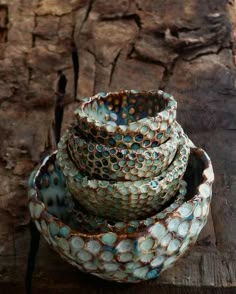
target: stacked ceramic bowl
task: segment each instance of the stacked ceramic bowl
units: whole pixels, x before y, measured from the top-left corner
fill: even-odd
[[[109,279],[121,282],[135,282],[156,277],[178,259],[197,238],[206,221],[211,197],[211,188],[214,177],[210,159],[203,150],[194,146],[176,120],[177,104],[173,96],[163,92],[140,92],[132,90],[109,93],[100,93],[94,97],[83,100],[75,113],[76,121],[62,137],[56,152],[46,159],[38,171],[32,175],[29,185],[30,212],[39,230],[60,255],[83,271],[87,271],[105,279]]]
[[[127,220],[146,217],[162,208],[176,193],[186,169],[190,150],[186,137],[181,128],[175,121],[177,104],[173,97],[161,91],[155,92],[122,91],[117,93],[102,93],[83,102],[76,111],[77,123],[62,138],[58,148],[58,162],[66,178],[68,186],[74,197],[88,212],[113,220]]]

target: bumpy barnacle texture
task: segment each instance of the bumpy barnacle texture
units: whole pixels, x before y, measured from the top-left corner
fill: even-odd
[[[182,190],[171,204],[158,213],[145,219],[126,222],[115,222],[111,225],[106,225],[106,232],[100,232],[86,233],[82,223],[76,224],[76,220],[72,223],[73,205],[71,205],[71,197],[68,193],[63,174],[60,170],[56,161],[56,152],[47,158],[39,169],[33,176],[29,185],[29,207],[31,216],[37,227],[49,244],[66,260],[83,271],[89,272],[104,279],[120,282],[136,282],[154,278],[174,263],[196,240],[207,219],[212,192],[212,185],[214,178],[211,162],[207,154],[200,148],[192,148],[190,158],[185,176],[187,182],[193,189],[194,193],[190,194],[183,181]],[[194,169],[198,169],[199,173],[192,173]],[[124,234],[124,227],[129,231]],[[140,225],[139,230],[135,230]],[[133,231],[128,229],[132,227]]]
[[[172,96],[161,91],[141,92],[133,90],[108,93],[100,93],[93,97],[84,99],[75,113],[76,121],[63,135],[58,145],[58,150],[46,159],[38,170],[33,173],[29,180],[29,207],[31,216],[37,227],[49,244],[66,260],[83,271],[89,272],[104,279],[120,282],[137,282],[154,278],[174,263],[196,240],[207,219],[214,177],[211,161],[205,151],[195,147],[176,120],[177,103]]]

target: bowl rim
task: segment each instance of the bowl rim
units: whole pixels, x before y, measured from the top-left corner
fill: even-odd
[[[147,115],[146,117],[136,121],[134,121],[124,125],[116,125],[116,127],[121,134],[125,134],[128,130],[132,132],[131,127],[138,123],[142,123],[142,125],[148,124],[152,122],[161,122],[165,116],[165,113],[174,112],[176,113],[177,107],[177,102],[172,95],[168,93],[161,90],[152,90],[148,91],[140,90],[118,90],[120,91],[108,92],[100,92],[93,96],[82,99],[74,113],[78,121],[82,118],[85,119],[88,124],[94,124],[99,123],[99,126],[102,130],[104,127],[108,134],[115,133],[107,128],[110,125],[92,118],[88,116],[85,111],[85,108],[90,104],[96,100],[105,99],[110,96],[116,95],[127,94],[125,95],[132,94],[143,94],[148,95],[146,94],[156,95],[160,98],[167,102],[166,106],[160,112],[156,112],[154,116]],[[155,129],[158,130],[159,128]]]
[[[138,154],[141,152],[148,151],[159,152],[159,150],[164,150],[165,147],[169,145],[177,144],[176,141],[178,141],[179,137],[179,133],[174,131],[170,132],[170,137],[164,142],[158,146],[145,148],[146,147],[141,147],[136,150],[135,149],[123,148],[115,146],[111,146],[96,142],[88,141],[81,136],[75,131],[73,126],[66,131],[70,133],[69,134],[68,141],[73,138],[74,141],[77,138],[82,142],[83,146],[86,146],[86,149],[91,143],[95,148],[98,146],[104,149],[102,150],[109,150],[116,149],[118,153],[119,152],[126,151],[130,154]],[[173,128],[174,130],[177,126],[177,122],[173,122]]]
[[[182,128],[178,125],[179,140],[181,140],[182,144],[181,143],[182,147],[180,150],[180,144],[178,144],[177,150],[175,154],[175,156],[181,157],[186,156],[188,157],[190,153],[190,147],[188,143],[188,138],[186,134],[184,133]],[[104,183],[108,185],[112,181],[106,180],[90,179],[86,176],[83,176],[83,180],[86,181],[87,185],[90,187],[94,185],[94,183]],[[147,178],[137,180],[133,182],[141,182],[146,184],[147,185],[152,181],[156,181],[159,179],[158,178],[162,177],[163,179],[158,182],[163,182],[165,178],[164,179],[162,175],[163,171],[161,174],[155,177]],[[126,180],[124,181],[113,181],[115,186],[119,189],[119,185],[117,185],[118,182],[126,183],[126,185],[134,181]],[[170,165],[165,171],[168,175],[171,171],[173,174],[173,167],[171,163]],[[69,160],[72,164],[74,168],[77,168],[75,164],[69,156]],[[186,154],[182,155],[184,147],[187,151],[187,156]],[[73,176],[73,180],[75,181],[75,176]],[[63,171],[62,169],[63,174],[66,176]]]

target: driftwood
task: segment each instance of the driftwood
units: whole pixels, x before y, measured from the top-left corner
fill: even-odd
[[[84,293],[193,293],[228,293],[233,293],[236,286],[236,203],[235,199],[236,177],[236,134],[235,45],[235,10],[233,1],[219,0],[144,0],[93,0],[0,0],[0,184],[0,291],[24,293],[23,286],[30,240],[29,235],[29,217],[27,207],[26,180],[30,172],[45,154],[56,148],[56,143],[62,123],[62,133],[72,121],[72,113],[78,99],[101,91],[125,89],[155,89],[160,88],[173,93],[178,102],[178,119],[191,139],[198,145],[207,150],[213,161],[216,177],[214,189],[211,214],[207,225],[201,235],[197,244],[175,267],[167,271],[157,280],[134,286],[111,284],[81,273],[76,269],[62,261],[42,240],[33,281],[35,293],[71,293],[75,291]]]

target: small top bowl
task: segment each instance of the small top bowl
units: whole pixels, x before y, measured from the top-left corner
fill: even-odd
[[[155,147],[166,141],[169,137],[172,129],[172,124],[176,118],[177,101],[171,95],[162,91],[157,91],[141,92],[134,90],[129,91],[123,90],[124,91],[106,93],[102,92],[93,97],[84,99],[75,111],[75,113],[78,123],[78,129],[82,132],[86,139],[102,144],[122,148],[129,148],[133,150],[140,148]]]
[[[66,190],[63,176],[56,163],[56,152],[46,158],[33,177],[29,190],[29,208],[30,214],[38,229],[46,240],[61,257],[81,270],[92,274],[104,279],[120,282],[133,283],[158,277],[161,273],[175,263],[196,241],[200,232],[206,223],[211,199],[214,175],[210,159],[202,149],[194,148],[191,152],[191,156],[185,176],[188,186],[187,195],[184,202],[174,202],[175,207],[168,212],[168,207],[162,211],[162,215],[152,223],[138,232],[127,234],[109,231],[105,233],[84,234],[79,227],[75,228],[70,225],[70,213],[63,214],[62,209],[66,210],[65,202]],[[53,213],[49,209],[54,205]],[[59,216],[63,215],[63,219]]]

